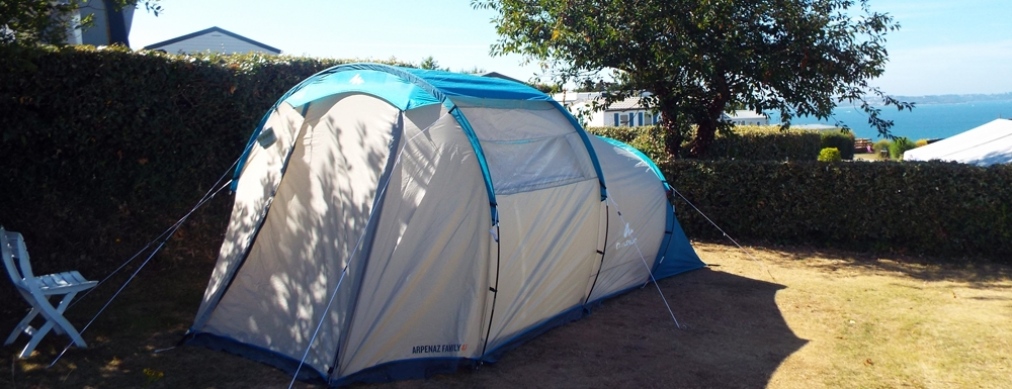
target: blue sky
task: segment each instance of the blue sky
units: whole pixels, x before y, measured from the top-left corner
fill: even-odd
[[[441,65],[456,71],[476,68],[503,73],[525,81],[540,72],[535,64],[522,65],[520,56],[490,57],[489,46],[498,39],[490,22],[492,12],[471,9],[470,0],[374,0],[358,1],[336,0],[290,0],[285,2],[257,0],[162,0],[164,12],[156,17],[142,10],[135,14],[130,37],[131,45],[136,48],[207,28],[216,26],[281,49],[284,54],[348,59],[377,60],[395,58],[416,63],[431,55]],[[892,95],[991,93],[1012,93],[1012,0],[871,0],[871,9],[891,14],[901,25],[901,29],[888,35],[887,47],[890,57],[885,74],[872,82]]]

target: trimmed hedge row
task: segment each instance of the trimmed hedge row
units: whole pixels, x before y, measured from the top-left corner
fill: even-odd
[[[706,159],[713,160],[728,159],[739,160],[806,161],[816,161],[821,150],[828,147],[834,147],[840,150],[842,159],[853,160],[855,139],[852,134],[834,130],[817,131],[792,129],[783,132],[778,126],[745,126],[734,126],[734,132],[730,134],[718,134],[710,148]],[[623,141],[639,149],[656,161],[668,160],[664,147],[664,134],[656,125],[643,127],[589,127],[589,132]],[[688,139],[682,150],[687,153]]]
[[[342,61],[250,55],[232,56],[179,56],[156,53],[134,53],[121,49],[98,50],[80,47],[27,49],[0,45],[0,206],[0,224],[25,234],[38,273],[73,268],[100,279],[187,212],[222,174],[227,174],[261,115],[286,91],[310,75]],[[761,136],[741,135],[749,145],[721,146],[726,150],[752,150],[742,156],[790,156],[791,163],[760,163],[740,161],[674,161],[662,164],[672,183],[738,239],[783,243],[816,244],[862,249],[928,253],[958,257],[979,255],[1010,258],[1010,167],[984,169],[956,164],[857,163],[825,164],[798,161],[816,159],[821,145],[812,135],[785,135],[774,129],[773,137],[789,145],[759,146]],[[221,195],[194,216],[159,255],[157,263],[170,266],[214,260],[231,208],[231,197]],[[662,162],[663,136],[657,128],[625,128],[591,130],[630,143]],[[716,237],[713,229],[682,205],[678,214],[691,238]],[[19,307],[9,283],[0,283],[0,314]]]
[[[984,168],[954,163],[928,162],[884,162],[824,163],[820,162],[672,161],[661,166],[672,186],[734,238],[749,241],[823,246],[847,249],[919,254],[956,259],[988,258],[1012,263],[1012,165],[1001,165]],[[723,239],[719,231],[679,199],[675,202],[679,219],[690,237]]]
[[[593,134],[607,137],[621,141],[630,145],[638,149],[655,161],[665,160],[669,158],[665,150],[664,141],[665,135],[659,126],[642,126],[638,127],[589,127],[585,129],[589,132]]]
[[[842,159],[847,160],[853,160],[855,152],[855,146],[856,142],[853,133],[840,131],[841,130],[824,130],[819,132],[821,138],[820,153],[822,148],[835,148],[840,151]]]
[[[202,54],[181,56],[154,52],[136,53],[121,47],[98,49],[86,46],[54,47],[28,47],[0,45],[0,168],[0,221],[6,228],[24,233],[37,273],[75,268],[92,277],[101,277],[126,260],[189,211],[238,158],[250,134],[263,115],[285,91],[316,72],[347,61],[279,56]],[[168,267],[196,260],[214,261],[232,207],[229,196],[221,195],[193,216],[165,247],[156,262]],[[16,295],[8,283],[0,283],[0,303]],[[0,311],[13,309],[18,303],[0,304]]]
[[[0,130],[0,155],[4,155],[0,173],[0,224],[25,234],[40,271],[65,268],[106,270],[129,256],[187,212],[240,155],[244,144],[264,113],[287,90],[310,75],[344,61],[257,55],[228,55],[210,54],[183,56],[152,52],[135,53],[124,48],[0,46]],[[224,228],[230,206],[227,201],[197,215],[208,223],[189,223],[187,239],[203,239],[214,245]],[[190,249],[170,244],[168,252]]]

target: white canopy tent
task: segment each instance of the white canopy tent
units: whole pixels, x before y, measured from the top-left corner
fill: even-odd
[[[996,119],[995,120],[935,143],[907,151],[903,154],[903,159],[907,161],[923,161],[936,160],[951,161],[982,166],[988,166],[996,164],[1012,163],[1012,119]]]

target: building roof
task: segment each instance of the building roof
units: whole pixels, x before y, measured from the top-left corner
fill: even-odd
[[[264,51],[272,52],[276,54],[280,54],[281,50],[272,46],[259,42],[216,26],[160,42],[148,45],[143,48],[145,50],[156,50],[162,47],[188,40],[204,35],[214,33],[220,33],[239,40],[264,49]]]
[[[553,99],[564,105],[585,102],[596,98],[600,96],[601,92],[581,92],[563,91],[552,95]]]
[[[768,119],[766,115],[758,113],[748,110],[735,110],[730,113],[725,114],[729,119],[748,120],[764,120]]]
[[[604,100],[601,92],[565,92],[563,93],[557,93],[552,96],[554,99],[564,105],[571,105],[585,102],[589,104],[592,101],[596,100],[602,103]],[[644,110],[647,109],[642,103],[642,97],[635,96],[619,101],[614,102],[605,110],[609,112],[614,111]]]
[[[641,103],[641,97],[630,97],[623,100],[612,103],[608,108],[608,111],[635,110],[640,110],[647,109]]]

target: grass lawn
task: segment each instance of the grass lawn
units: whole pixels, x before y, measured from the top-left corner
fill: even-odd
[[[733,246],[695,242],[698,253],[711,267],[661,281],[659,286],[683,328],[676,328],[655,287],[649,286],[605,302],[588,318],[556,329],[510,352],[497,364],[428,379],[360,387],[407,388],[617,387],[866,388],[1012,388],[1012,268],[1004,266],[960,266],[924,264],[913,258],[897,258],[799,248],[753,248],[751,256]],[[212,263],[193,267],[172,267],[144,272],[83,335],[91,348],[70,350],[53,368],[45,368],[66,344],[65,338],[49,336],[28,360],[13,359],[26,339],[0,349],[0,365],[10,369],[0,376],[0,387],[21,388],[51,387],[94,388],[144,387],[155,388],[231,388],[286,387],[291,378],[274,368],[220,352],[186,346],[160,352],[155,350],[173,347],[193,319]],[[70,319],[80,328],[105,301],[100,294],[71,309]],[[20,317],[0,317],[0,328],[5,336]],[[101,293],[109,296],[116,288],[108,285]],[[295,387],[313,387],[299,382]]]

